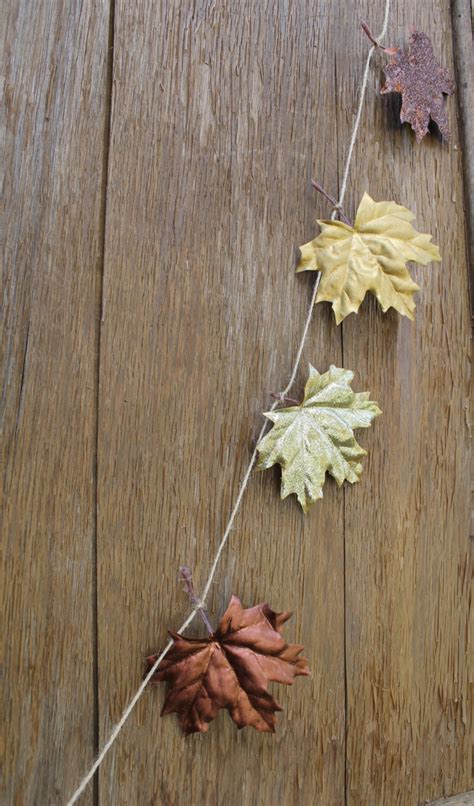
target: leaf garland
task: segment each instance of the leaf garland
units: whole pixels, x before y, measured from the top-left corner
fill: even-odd
[[[424,265],[441,259],[438,247],[431,243],[431,235],[417,232],[411,223],[415,216],[410,210],[392,201],[375,202],[368,194],[364,192],[353,227],[341,221],[317,220],[322,232],[316,238],[300,247],[301,258],[296,271],[321,271],[322,275],[316,302],[331,301],[337,325],[350,313],[357,312],[368,290],[376,296],[384,312],[392,306],[401,314],[413,320],[415,305],[412,294],[420,288],[412,279],[406,267],[406,262],[411,261]]]
[[[152,678],[152,683],[167,682],[169,686],[161,716],[176,712],[184,733],[207,732],[211,721],[216,717],[219,710],[225,708],[239,729],[250,725],[261,732],[275,732],[275,712],[283,710],[268,691],[268,682],[273,681],[291,685],[297,676],[310,674],[306,659],[300,656],[303,646],[287,643],[282,636],[282,626],[291,616],[290,612],[275,613],[266,602],[244,610],[238,597],[232,596],[228,607],[221,619],[217,631],[205,639],[188,639],[174,632],[169,633],[174,642],[169,652]],[[158,656],[151,656],[147,659],[150,671]]]
[[[339,486],[346,480],[352,483],[358,482],[362,471],[360,461],[366,452],[357,442],[353,434],[353,428],[366,428],[381,411],[376,403],[369,400],[369,392],[355,393],[350,386],[354,372],[332,366],[323,375],[310,365],[303,401],[300,405],[276,410],[265,414],[274,424],[273,428],[258,444],[259,457],[258,464],[259,469],[267,469],[278,463],[282,466],[282,478],[281,497],[285,498],[292,493],[296,494],[305,514],[313,503],[323,495],[322,489],[327,471],[333,476]]]

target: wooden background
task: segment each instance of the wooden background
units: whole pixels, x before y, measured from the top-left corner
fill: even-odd
[[[145,654],[158,649],[189,610],[176,573],[182,561],[193,567],[198,589],[205,579],[270,398],[287,383],[315,277],[294,275],[298,246],[316,233],[314,221],[330,212],[309,186],[313,176],[337,194],[367,47],[357,21],[365,17],[375,32],[381,27],[384,2],[311,0],[188,0],[13,1],[9,3],[5,43],[6,152],[5,369],[4,383],[6,634],[6,804],[64,804],[142,678]],[[215,621],[233,591],[247,604],[268,599],[274,608],[295,610],[286,634],[304,645],[314,675],[276,693],[284,707],[276,736],[237,731],[224,713],[206,735],[182,739],[175,718],[159,719],[163,690],[146,692],[81,803],[147,806],[153,804],[412,806],[471,786],[467,659],[469,515],[468,401],[470,330],[462,158],[457,95],[447,102],[453,135],[450,147],[431,136],[417,147],[410,129],[397,123],[398,98],[378,95],[384,56],[375,56],[346,202],[351,217],[364,190],[377,199],[393,199],[415,211],[417,229],[432,233],[445,260],[412,272],[420,290],[415,324],[379,309],[372,297],[338,329],[328,305],[317,305],[296,387],[300,393],[309,360],[323,372],[331,362],[355,370],[354,389],[369,390],[385,412],[359,439],[368,451],[361,484],[340,490],[329,480],[323,498],[305,518],[294,499],[279,502],[278,472],[254,475],[213,587],[209,613]],[[387,41],[399,43],[412,23],[430,33],[442,63],[454,71],[451,9],[446,0],[393,0]]]

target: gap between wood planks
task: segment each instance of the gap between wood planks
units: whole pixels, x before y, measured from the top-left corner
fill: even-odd
[[[93,666],[93,705],[94,757],[98,754],[100,747],[99,654],[98,601],[98,475],[99,456],[98,447],[100,423],[99,415],[100,407],[100,381],[101,339],[104,303],[103,297],[104,285],[107,208],[112,109],[114,54],[115,0],[110,0],[109,10],[105,102],[104,141],[103,152],[101,203],[100,218],[100,234],[101,270],[98,277],[96,306],[97,318],[95,361],[96,395],[96,412],[94,442],[94,463],[93,480],[95,505],[92,541],[93,570],[92,575],[92,622],[93,644],[92,650]],[[92,798],[93,806],[99,806],[99,769],[92,782]]]

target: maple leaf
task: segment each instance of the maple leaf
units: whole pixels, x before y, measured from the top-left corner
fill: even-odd
[[[381,412],[377,404],[369,399],[369,393],[354,393],[350,386],[353,376],[353,372],[332,366],[325,374],[320,374],[310,365],[303,401],[300,405],[276,410],[265,414],[274,424],[273,429],[258,443],[259,458],[258,467],[265,470],[277,463],[282,466],[281,498],[295,493],[305,513],[310,505],[323,496],[322,489],[327,471],[332,475],[339,486],[346,480],[352,483],[359,481],[362,470],[360,459],[367,453],[357,442],[353,434],[353,428],[367,427]]]
[[[436,122],[443,136],[449,141],[450,133],[443,94],[451,95],[454,91],[454,83],[449,76],[448,70],[440,66],[435,57],[431,41],[427,35],[422,32],[414,31],[409,38],[409,49],[406,53],[402,48],[386,49],[392,54],[390,62],[383,68],[386,78],[386,85],[381,89],[381,93],[397,92],[402,94],[402,105],[400,115],[401,123],[409,122],[413,130],[419,143],[428,131],[430,118]]]
[[[415,307],[412,294],[420,288],[412,279],[406,267],[406,261],[412,261],[423,265],[441,259],[438,247],[431,243],[431,235],[417,232],[410,222],[415,217],[410,210],[393,202],[376,202],[364,192],[353,227],[343,222],[334,220],[317,220],[322,232],[313,240],[300,247],[301,257],[297,271],[317,270],[323,272],[316,301],[331,301],[338,325],[351,312],[357,312],[367,292],[372,292],[377,298],[384,312],[391,307],[412,320]]]
[[[152,682],[168,681],[169,687],[161,715],[177,713],[184,733],[207,732],[210,723],[221,709],[226,708],[238,728],[252,726],[258,731],[275,732],[275,713],[283,709],[267,691],[269,680],[291,685],[297,675],[309,675],[308,663],[300,654],[303,646],[286,643],[281,634],[283,624],[291,617],[291,612],[275,613],[266,602],[244,610],[238,597],[232,596],[228,607],[221,619],[217,631],[206,639],[190,639],[170,631],[174,644],[162,662],[160,669],[152,676]],[[156,660],[157,655],[147,658],[150,670]]]

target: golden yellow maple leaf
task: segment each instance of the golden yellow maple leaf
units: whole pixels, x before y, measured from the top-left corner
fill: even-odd
[[[301,247],[301,258],[296,272],[311,270],[321,271],[322,275],[316,302],[331,301],[338,325],[349,313],[357,312],[367,292],[372,292],[377,298],[384,312],[391,307],[395,308],[399,313],[413,319],[415,305],[412,294],[420,288],[412,279],[406,267],[406,262],[411,261],[425,265],[432,261],[441,261],[439,248],[431,242],[431,235],[417,232],[411,223],[415,216],[410,210],[393,202],[376,202],[364,192],[353,227],[340,221],[317,220],[322,232],[315,239]]]

